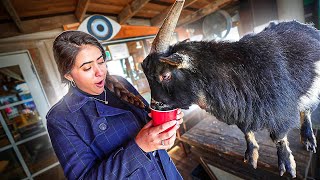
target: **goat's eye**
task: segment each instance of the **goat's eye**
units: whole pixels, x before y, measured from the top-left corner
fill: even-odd
[[[171,79],[171,72],[168,72],[161,74],[159,78],[161,82],[163,81],[167,81]]]

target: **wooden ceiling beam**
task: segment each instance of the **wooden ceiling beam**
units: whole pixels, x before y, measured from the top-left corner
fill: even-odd
[[[75,13],[76,18],[80,21],[78,22],[82,22],[85,16],[90,0],[79,0],[77,6]]]
[[[120,30],[117,34],[117,35],[112,38],[112,40],[118,39],[122,39],[136,37],[144,36],[155,35],[158,33],[159,29],[158,27],[148,26],[141,26],[125,25],[121,25],[121,29]]]
[[[135,0],[130,4],[128,5],[119,13],[118,18],[118,22],[119,24],[123,24],[129,19],[135,15],[139,10],[147,4],[150,0]]]
[[[0,38],[2,38],[20,35],[31,33],[39,32],[43,31],[47,31],[59,28],[62,30],[62,28],[64,24],[68,24],[77,23],[78,21],[74,15],[75,14],[71,14],[67,15],[58,16],[43,18],[23,21],[24,29],[24,33],[18,32],[13,23],[10,23],[0,24]]]
[[[194,13],[183,18],[178,21],[178,27],[184,25],[188,24],[200,19],[205,16],[210,14],[214,12],[220,8],[234,1],[235,0],[217,0],[212,3],[199,10]]]
[[[166,17],[168,13],[172,6],[170,6],[158,15],[152,18],[151,21],[151,25],[154,26],[160,26]],[[185,8],[191,5],[197,1],[198,0],[186,0],[184,4],[184,7],[182,8]]]
[[[21,33],[25,32],[24,31],[24,28],[21,21],[19,16],[15,10],[13,5],[12,4],[10,0],[1,0],[2,3],[8,13]]]

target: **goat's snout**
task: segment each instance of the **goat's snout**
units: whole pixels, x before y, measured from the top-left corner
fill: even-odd
[[[169,105],[166,104],[162,102],[157,101],[152,98],[151,97],[151,102],[150,106],[152,109],[164,111],[170,110],[175,109]]]

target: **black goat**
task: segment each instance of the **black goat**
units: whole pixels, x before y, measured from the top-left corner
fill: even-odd
[[[287,171],[294,177],[296,176],[296,165],[287,140],[287,134],[292,128],[297,127],[301,118],[301,139],[308,150],[316,152],[316,141],[312,130],[310,117],[312,110],[319,104],[320,86],[320,34],[314,27],[294,21],[277,23],[272,23],[260,33],[247,35],[237,42],[191,42],[183,41],[172,46],[168,43],[180,13],[182,1],[177,1],[173,7],[154,41],[151,52],[142,64],[143,69],[149,82],[153,101],[160,102],[164,107],[179,108],[187,108],[192,104],[197,104],[203,109],[215,116],[220,120],[229,124],[235,124],[244,132],[247,143],[247,149],[245,153],[245,158],[255,169],[257,165],[259,147],[254,136],[254,130],[269,129],[270,136],[275,143],[277,148],[280,175]]]

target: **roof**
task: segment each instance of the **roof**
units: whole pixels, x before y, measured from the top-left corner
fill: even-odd
[[[127,24],[157,26],[161,25],[162,22],[175,0],[26,0],[1,0],[2,3],[0,7],[0,38],[7,37],[60,28],[64,25],[73,23],[82,22],[85,17],[95,14],[101,14],[112,18],[122,25]],[[186,24],[191,23],[215,11],[220,8],[232,3],[237,2],[237,0],[185,0],[185,4],[178,23],[178,27]]]

